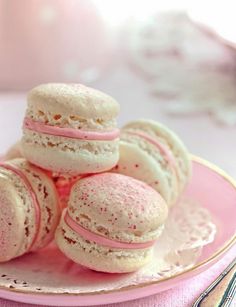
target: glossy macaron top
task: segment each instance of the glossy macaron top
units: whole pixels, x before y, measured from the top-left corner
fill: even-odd
[[[80,84],[47,83],[49,84],[43,84],[36,87],[31,90],[28,95],[28,105],[27,116],[33,119],[43,121],[52,125],[56,124],[65,127],[72,127],[80,121],[82,125],[86,123],[86,119],[91,119],[95,120],[97,124],[102,126],[103,121],[111,120],[117,116],[119,112],[119,104],[110,96],[102,92]]]
[[[86,177],[78,181],[73,187],[71,193],[68,207],[68,211],[71,218],[83,227],[97,234],[105,237],[123,242],[144,242],[156,239],[159,235],[163,227],[164,221],[166,220],[168,211],[166,203],[158,193],[146,184],[130,177],[118,174],[110,173],[104,173]]]

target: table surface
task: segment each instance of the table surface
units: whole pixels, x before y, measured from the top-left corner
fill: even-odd
[[[158,103],[154,96],[151,96],[148,91],[147,82],[136,75],[127,67],[121,65],[100,79],[91,85],[108,93],[115,97],[121,103],[121,113],[119,124],[121,125],[130,120],[138,118],[152,118],[161,122],[167,125],[178,133],[192,153],[208,160],[222,168],[232,177],[236,178],[236,127],[230,127],[219,125],[207,114],[200,114],[193,116],[171,116],[164,113],[163,108],[164,101]],[[235,257],[236,251],[236,247],[233,247],[221,261],[205,272],[180,285],[173,289],[169,290],[157,295],[129,302],[109,305],[115,307],[129,307],[140,306],[147,307],[151,306],[170,307],[180,307],[190,306],[197,297],[229,263]],[[23,117],[26,104],[26,93],[10,92],[12,93],[0,93],[0,127],[1,131],[0,138],[0,153],[5,151],[11,145],[21,136],[21,124]],[[0,307],[9,307],[32,306],[0,299]],[[236,307],[236,301],[231,305]]]

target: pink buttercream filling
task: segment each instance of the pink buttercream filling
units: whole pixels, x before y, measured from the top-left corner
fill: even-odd
[[[17,175],[22,179],[28,190],[34,206],[35,211],[36,231],[33,239],[28,249],[28,251],[32,250],[35,243],[37,239],[39,230],[40,229],[41,213],[40,206],[38,202],[37,197],[29,181],[22,171],[17,167],[17,166],[4,163],[0,163],[0,167],[4,168],[11,171]]]
[[[124,131],[127,133],[133,135],[138,136],[144,139],[155,146],[160,150],[168,164],[173,168],[176,174],[177,175],[178,175],[176,162],[175,158],[170,150],[163,144],[156,139],[153,138],[147,134],[143,132],[139,131]]]
[[[104,237],[95,233],[91,232],[80,225],[71,218],[68,212],[66,212],[64,219],[67,225],[75,232],[87,240],[92,241],[100,245],[105,246],[112,248],[123,249],[143,249],[148,248],[154,245],[155,241],[156,240],[148,241],[150,242],[139,243],[135,243],[121,242],[117,241],[107,238]]]
[[[77,139],[86,140],[95,140],[110,141],[115,139],[119,137],[119,129],[114,129],[110,131],[99,132],[97,131],[86,131],[78,129],[72,128],[66,128],[55,126],[49,125],[42,122],[35,121],[29,118],[24,118],[23,128],[31,130],[37,132],[51,135],[55,136],[59,136]]]

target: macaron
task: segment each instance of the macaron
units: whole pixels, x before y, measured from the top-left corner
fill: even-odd
[[[120,150],[120,155],[119,162],[113,170],[115,172],[130,176],[145,182],[161,194],[169,206],[175,204],[189,180],[191,173],[191,162],[189,153],[184,144],[176,134],[165,126],[153,120],[139,120],[128,123],[121,129]]]
[[[72,188],[67,210],[66,208],[62,215],[61,220],[56,232],[56,242],[60,250],[69,258],[75,262],[91,269],[98,271],[112,273],[120,273],[136,271],[149,262],[152,256],[155,242],[162,233],[168,212],[168,208],[164,200],[159,193],[146,184],[130,177],[119,174],[109,173],[103,173],[85,177],[77,181]]]
[[[55,172],[73,175],[102,172],[110,169],[117,163],[119,156],[119,130],[116,123],[116,118],[119,112],[119,104],[111,97],[99,91],[80,84],[65,84],[52,83],[40,85],[31,90],[28,95],[28,105],[23,125],[22,151],[25,158],[34,164],[45,169]]]
[[[28,252],[35,251],[45,246],[51,242],[54,236],[54,233],[60,219],[61,210],[59,205],[57,192],[52,181],[43,171],[21,158],[8,161],[0,164],[0,262],[4,262],[22,255]]]
[[[11,160],[17,158],[22,158],[21,147],[21,142],[19,141],[17,142],[9,148],[4,157],[4,160]]]

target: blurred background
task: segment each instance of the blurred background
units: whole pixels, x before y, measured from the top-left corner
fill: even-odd
[[[201,1],[111,0],[0,0],[0,151],[3,152],[20,137],[22,120],[26,103],[26,92],[36,84],[48,82],[67,82],[82,83],[102,90],[115,97],[121,104],[120,126],[130,119],[149,117],[161,121],[177,132],[183,139],[191,151],[219,165],[228,171],[231,175],[236,176],[236,82],[236,33],[234,1]]]

